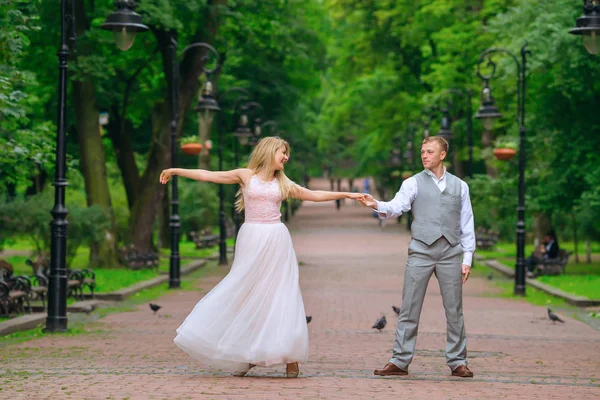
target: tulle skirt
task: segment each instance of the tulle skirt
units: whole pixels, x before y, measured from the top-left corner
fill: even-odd
[[[298,266],[290,235],[285,225],[279,222],[266,224],[254,223],[244,223],[238,234],[235,251],[235,258],[229,274],[203,298],[197,304],[178,329],[174,342],[181,349],[207,366],[232,371],[243,371],[250,363],[262,366],[295,362],[306,362],[308,355],[308,333],[304,307],[299,285]]]

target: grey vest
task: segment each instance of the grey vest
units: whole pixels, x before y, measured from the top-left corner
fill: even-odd
[[[442,193],[429,175],[424,171],[414,176],[417,183],[418,191],[417,196],[413,202],[411,209],[414,219],[411,226],[412,237],[430,246],[443,235],[453,247],[460,242],[461,226],[461,180],[446,171],[446,188]]]

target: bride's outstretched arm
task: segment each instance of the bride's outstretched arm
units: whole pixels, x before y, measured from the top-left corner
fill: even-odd
[[[360,193],[341,192],[321,191],[315,191],[311,190],[298,186],[294,197],[304,201],[322,202],[327,201],[342,199],[348,198],[356,200],[362,197],[364,195]]]
[[[227,171],[211,171],[199,169],[188,169],[172,168],[163,170],[160,176],[160,183],[165,184],[170,180],[171,176],[175,175],[204,182],[209,182],[223,184],[243,184],[250,173],[250,170],[244,168]]]

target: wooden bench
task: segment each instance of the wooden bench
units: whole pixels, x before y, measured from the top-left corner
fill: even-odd
[[[498,232],[486,229],[478,229],[476,233],[476,248],[482,250],[489,250],[493,248],[497,243],[499,239],[499,235]]]
[[[145,269],[158,268],[160,262],[158,254],[153,252],[143,252],[138,250],[135,246],[131,245],[128,247],[124,246],[119,250],[119,254],[120,262],[125,265],[130,269],[135,270]]]
[[[14,312],[19,313],[31,312],[30,296],[31,294],[31,281],[26,277],[13,275],[13,268],[11,264],[4,260],[0,260],[0,304],[2,312],[2,315],[9,316]]]
[[[199,235],[194,231],[189,232],[189,236],[190,240],[194,242],[197,249],[203,249],[212,247],[217,245],[220,243],[220,239],[218,235],[212,235],[209,230],[202,230]]]
[[[89,290],[93,299],[96,285],[94,271],[90,269],[73,269],[67,268],[67,295],[83,301],[84,295],[83,291],[86,286]],[[38,286],[34,286],[32,290],[34,293],[45,296],[47,295],[48,285],[50,278],[50,261],[46,258],[39,258],[35,260],[27,259],[26,264],[31,266],[33,270],[33,275],[29,278],[38,282]]]
[[[572,253],[565,250],[560,250],[558,258],[550,259],[546,259],[539,263],[536,267],[534,274],[535,276],[548,275],[559,275],[564,273],[569,257]]]

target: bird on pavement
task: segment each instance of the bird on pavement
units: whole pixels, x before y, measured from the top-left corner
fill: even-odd
[[[490,272],[490,273],[487,277],[488,280],[493,280],[493,273]]]
[[[156,304],[150,303],[149,304],[150,308],[155,314],[161,307],[161,306]]]
[[[307,324],[311,322],[312,320],[312,316],[306,316],[306,322]]]
[[[400,308],[396,306],[392,305],[392,308],[395,313],[399,316],[400,312]]]
[[[553,313],[551,309],[547,308],[548,316],[553,322],[553,323],[557,321],[563,323],[564,323],[564,321],[558,317],[555,313]]]
[[[385,315],[379,318],[378,318],[374,325],[372,327],[373,329],[377,329],[379,332],[383,329],[384,329],[387,323],[387,321]]]

